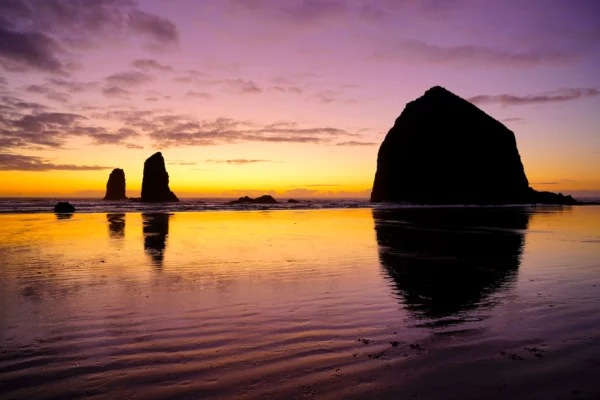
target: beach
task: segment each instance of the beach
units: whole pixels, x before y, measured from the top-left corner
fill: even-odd
[[[449,399],[509,398],[514,399],[599,399],[600,395],[600,206],[561,207],[372,208],[181,212],[49,214],[0,214],[0,399],[193,399],[394,398]]]

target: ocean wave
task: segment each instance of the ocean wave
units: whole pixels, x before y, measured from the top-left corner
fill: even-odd
[[[339,208],[359,208],[370,207],[369,201],[362,199],[320,199],[302,200],[298,203],[281,202],[276,204],[230,204],[231,199],[184,199],[176,203],[145,203],[133,201],[105,201],[97,199],[74,199],[68,201],[74,205],[78,213],[108,213],[113,212],[117,213],[132,212],[175,212],[226,211],[278,210],[303,210]],[[23,199],[8,198],[0,200],[0,214],[31,213],[54,213],[54,207],[58,201],[64,201],[64,199],[50,198]]]

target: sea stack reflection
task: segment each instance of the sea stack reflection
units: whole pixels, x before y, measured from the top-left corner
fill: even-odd
[[[465,322],[465,312],[477,311],[494,305],[494,295],[511,287],[516,280],[525,241],[524,232],[528,227],[530,215],[526,209],[507,207],[491,208],[416,208],[372,211],[381,264],[391,281],[392,286],[410,313],[417,319],[440,319],[450,317],[453,319],[435,322],[441,324],[452,324]]]
[[[163,267],[164,257],[164,252],[166,247],[167,239],[169,232],[169,219],[171,215],[166,213],[154,213],[152,214],[142,214],[144,243],[144,248],[146,252],[150,257],[154,266],[159,267]]]
[[[109,234],[110,238],[123,239],[125,235],[125,220],[126,214],[122,213],[118,213],[114,214],[108,212],[106,216],[108,224]]]

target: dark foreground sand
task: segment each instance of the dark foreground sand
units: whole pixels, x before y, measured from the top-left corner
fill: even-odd
[[[160,214],[77,214],[69,218],[52,215],[0,215],[0,387],[0,399],[113,399],[278,398],[559,399],[600,399],[600,206],[554,209],[442,209],[219,212]]]

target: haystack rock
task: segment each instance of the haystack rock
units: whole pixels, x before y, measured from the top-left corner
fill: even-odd
[[[103,200],[126,200],[126,183],[124,171],[121,169],[117,168],[110,173],[106,188],[106,194]]]
[[[430,88],[422,97],[408,103],[385,138],[379,150],[371,202],[406,202],[416,204],[520,204],[535,203],[574,204],[578,203],[569,196],[563,196],[545,192],[541,194],[530,188],[517,147],[514,133],[499,122],[472,104],[441,87]]]
[[[157,152],[146,160],[144,166],[141,199],[142,202],[178,202],[179,200],[175,194],[169,189],[169,176],[166,170],[164,159],[161,153]]]

